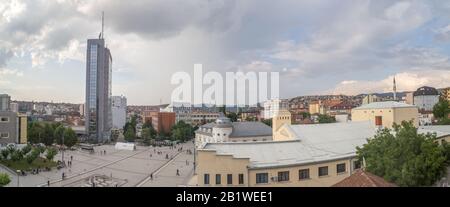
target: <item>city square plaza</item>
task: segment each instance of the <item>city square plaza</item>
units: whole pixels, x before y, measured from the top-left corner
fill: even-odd
[[[93,153],[79,149],[71,151],[67,149],[64,153],[64,160],[66,163],[72,159],[72,165],[58,170],[55,168],[48,172],[42,171],[37,174],[28,174],[24,176],[19,176],[19,181],[17,174],[4,166],[0,166],[0,172],[8,173],[11,179],[11,181],[8,186],[33,187],[137,187],[167,187],[186,186],[193,174],[193,165],[194,157],[192,153],[188,153],[188,151],[193,152],[193,143],[190,141],[171,147],[167,146],[159,147],[153,147],[137,146],[135,151],[125,150],[119,150],[115,149],[114,145],[103,145],[94,147]],[[62,154],[60,151],[53,160],[62,160]]]

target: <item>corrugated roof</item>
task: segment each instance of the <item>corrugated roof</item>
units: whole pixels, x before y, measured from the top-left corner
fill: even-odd
[[[376,109],[395,108],[405,108],[416,107],[416,106],[404,103],[393,101],[387,101],[383,102],[374,102],[367,104],[361,106],[353,109],[353,110],[364,109]]]

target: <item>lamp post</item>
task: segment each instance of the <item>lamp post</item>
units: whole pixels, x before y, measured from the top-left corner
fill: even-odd
[[[64,150],[65,152],[64,145],[64,132],[63,130],[62,137],[62,160],[64,164],[65,167],[64,156]]]
[[[22,171],[18,170],[16,171],[17,173],[17,187],[20,187],[19,181],[20,177],[20,172]]]
[[[194,164],[193,162],[194,166],[194,175],[198,174],[196,172],[196,163],[197,165],[196,160],[196,140],[195,136],[193,141],[194,145]]]

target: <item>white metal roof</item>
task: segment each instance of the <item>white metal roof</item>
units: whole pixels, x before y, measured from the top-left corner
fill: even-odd
[[[353,110],[364,109],[377,109],[394,108],[409,108],[413,107],[416,108],[416,106],[404,103],[393,101],[385,101],[383,102],[374,102],[367,104],[361,106],[353,109]]]
[[[292,125],[287,127],[297,135],[297,139],[292,141],[254,142],[218,143],[209,143],[203,148],[207,150],[215,150],[218,155],[232,155],[236,158],[250,158],[250,168],[263,168],[279,166],[298,165],[338,159],[356,156],[356,147],[367,143],[367,139],[373,137],[376,133],[376,129],[370,121],[363,121],[359,122],[349,122],[325,124],[299,125]],[[437,136],[450,135],[450,126],[433,126],[431,127],[423,127],[419,128],[419,133],[437,132]]]

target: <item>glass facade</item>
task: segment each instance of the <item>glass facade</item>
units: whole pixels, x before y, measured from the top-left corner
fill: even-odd
[[[98,110],[97,97],[97,79],[98,65],[97,61],[98,55],[98,45],[94,44],[93,43],[90,47],[89,62],[89,93],[88,97],[89,107],[89,136],[94,138],[97,134],[98,124],[97,116],[98,117],[97,108]]]
[[[86,131],[89,140],[98,143],[107,142],[111,138],[112,119],[111,98],[112,58],[109,49],[105,47],[105,43],[104,39],[88,39],[87,55],[86,72],[87,73],[86,80]]]

